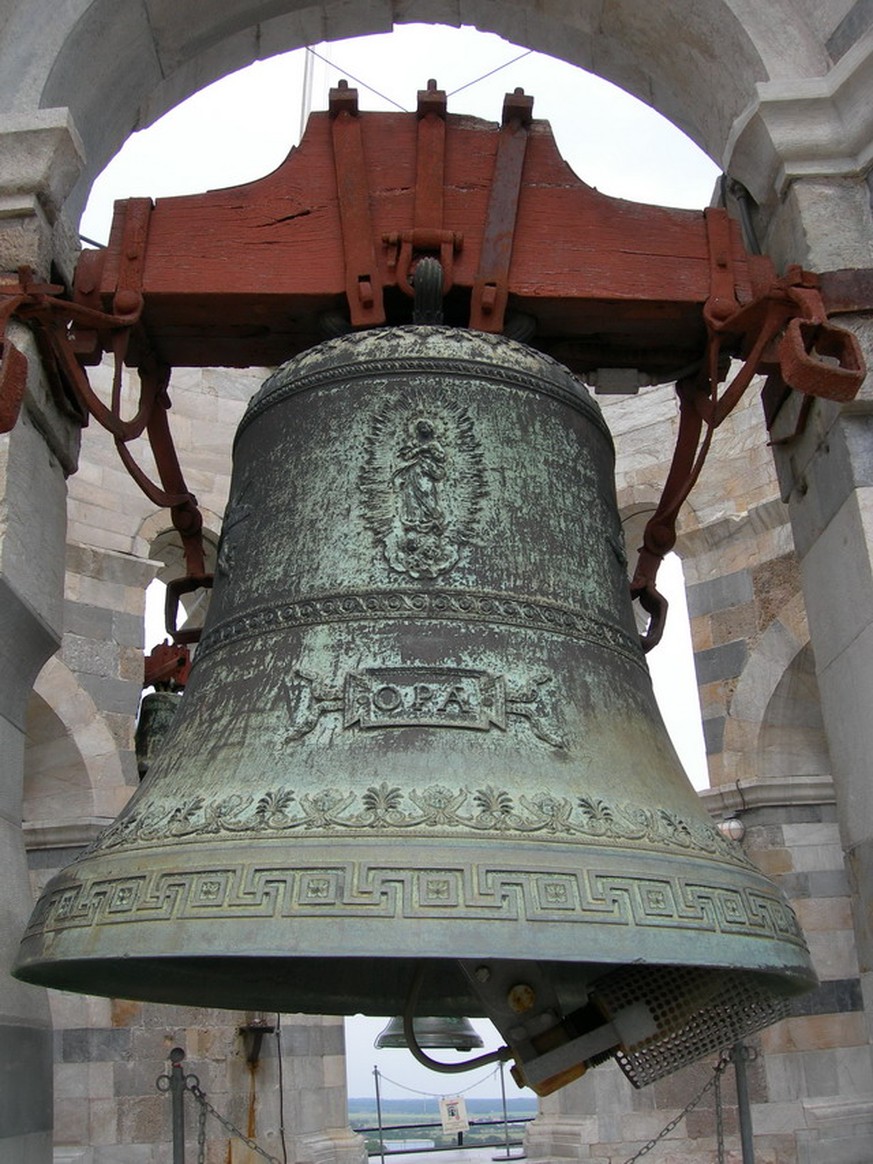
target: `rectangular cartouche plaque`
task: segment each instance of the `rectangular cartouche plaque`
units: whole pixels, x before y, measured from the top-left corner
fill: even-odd
[[[346,679],[344,695],[344,727],[356,725],[363,729],[411,726],[440,726],[487,731],[493,726],[506,730],[506,699],[504,678],[484,671],[459,668],[387,667],[365,669],[350,673]]]

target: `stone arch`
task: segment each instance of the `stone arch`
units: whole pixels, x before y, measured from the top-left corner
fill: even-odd
[[[806,643],[794,657],[777,685],[767,706],[759,735],[757,752],[759,777],[763,779],[800,776],[828,776],[831,769],[822,716],[812,643]]]
[[[647,522],[654,515],[659,499],[659,492],[652,486],[635,486],[621,490],[618,497],[619,512],[628,558],[628,567],[629,573],[633,571],[638,551],[640,547]]]
[[[459,3],[455,0],[389,0],[357,5],[331,0],[303,9],[291,0],[242,0],[205,4],[197,0],[148,0],[119,6],[115,0],[79,0],[60,9],[53,0],[31,0],[8,17],[0,53],[0,91],[8,108],[69,108],[84,146],[87,167],[67,206],[76,218],[92,180],[133,130],[146,125],[199,88],[255,60],[311,43],[391,30],[395,22],[468,23],[600,74],[658,109],[715,158],[722,157],[734,121],[753,104],[757,83],[785,76],[821,76],[827,71],[828,57],[820,38],[790,0],[749,7],[732,0],[667,0],[656,5],[617,0],[608,5],[590,0],[567,5],[554,0]]]
[[[155,576],[164,580],[184,573],[183,556],[181,539],[171,524],[167,509],[152,511],[138,526],[136,537],[147,545],[152,559],[161,564]],[[222,517],[211,509],[200,506],[203,523],[203,536],[208,569],[213,569],[222,521]]]
[[[183,577],[186,573],[184,552],[180,535],[170,523],[166,509],[154,512],[141,523],[137,532],[138,537],[146,542],[150,559],[159,565],[147,589],[160,584],[163,589],[171,579]],[[216,568],[219,537],[222,520],[214,511],[201,507],[203,522],[203,545],[207,573],[214,573]],[[200,590],[182,598],[179,625],[183,625],[181,617],[184,610],[186,622],[193,617],[196,625],[201,625],[208,609],[210,592]],[[149,628],[147,618],[145,630],[147,637]],[[146,649],[150,646],[147,640]]]
[[[55,655],[43,667],[35,682],[28,709],[23,818],[27,823],[50,821],[54,823],[105,824],[114,818],[129,798],[132,788],[126,783],[117,744],[92,698],[77,681],[73,672]]]
[[[724,750],[732,775],[738,779],[782,777],[827,774],[829,761],[817,695],[815,668],[802,595],[796,594],[785,606],[778,617],[767,628],[751,655],[738,681],[725,727]]]

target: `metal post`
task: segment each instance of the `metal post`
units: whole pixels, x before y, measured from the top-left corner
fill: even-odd
[[[375,1086],[377,1117],[377,1121],[379,1133],[379,1143],[381,1162],[385,1164],[385,1156],[383,1135],[382,1128],[382,1120],[380,1086],[379,1082],[380,1076],[378,1066],[374,1066],[373,1070]]]
[[[505,1150],[505,1156],[494,1155],[491,1159],[495,1161],[508,1160],[511,1158],[508,1122],[508,1116],[506,1095],[504,1073],[504,1064],[502,1060],[499,1063],[499,1071],[501,1090],[502,1105],[504,1128]]]
[[[754,1050],[738,1042],[733,1048],[732,1055],[735,1070],[739,1123],[743,1164],[755,1164],[753,1133],[746,1067],[747,1062],[752,1061],[756,1056]]]
[[[185,1081],[184,1070],[182,1065],[185,1055],[184,1049],[177,1047],[171,1050],[169,1057],[171,1064],[170,1083],[169,1087],[172,1103],[172,1130],[173,1164],[185,1164],[185,1120],[184,1103]]]

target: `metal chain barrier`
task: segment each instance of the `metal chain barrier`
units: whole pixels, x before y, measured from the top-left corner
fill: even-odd
[[[668,1122],[658,1135],[651,1139],[631,1157],[626,1160],[623,1164],[633,1164],[647,1154],[680,1123],[682,1119],[696,1107],[710,1090],[716,1089],[718,1157],[719,1164],[723,1164],[724,1159],[723,1126],[721,1119],[721,1098],[720,1089],[721,1077],[732,1060],[731,1052],[722,1054],[713,1071],[713,1075],[690,1102],[673,1119]]]
[[[724,1125],[723,1102],[721,1083],[721,1076],[718,1076],[714,1092],[716,1127],[717,1164],[725,1164],[724,1141]]]
[[[206,1126],[207,1114],[211,1115],[230,1133],[258,1155],[272,1164],[281,1164],[277,1157],[272,1156],[253,1139],[247,1136],[208,1101],[196,1075],[183,1073],[181,1064],[184,1054],[179,1047],[171,1051],[172,1073],[159,1076],[156,1081],[156,1088],[162,1092],[171,1092],[173,1098],[174,1164],[184,1164],[184,1121],[182,1104],[185,1090],[190,1092],[199,1106],[197,1143],[198,1149],[197,1164],[206,1164]],[[623,1163],[633,1164],[646,1155],[677,1126],[695,1108],[711,1090],[715,1090],[717,1153],[718,1164],[724,1164],[724,1130],[721,1085],[722,1075],[733,1059],[730,1052],[722,1054],[713,1070],[713,1075],[676,1116],[668,1122],[660,1132]]]
[[[170,1093],[173,1101],[173,1164],[184,1164],[185,1149],[184,1142],[184,1092],[189,1092],[198,1104],[197,1164],[206,1164],[206,1128],[207,1114],[212,1115],[226,1131],[246,1145],[253,1152],[272,1164],[283,1164],[279,1159],[266,1151],[253,1139],[247,1136],[209,1102],[200,1086],[199,1079],[195,1074],[184,1074],[182,1067],[184,1052],[181,1048],[174,1048],[170,1055],[171,1073],[159,1076],[156,1081],[157,1091]]]

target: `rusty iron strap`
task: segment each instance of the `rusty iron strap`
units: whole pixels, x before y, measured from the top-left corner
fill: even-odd
[[[704,308],[704,320],[709,327],[716,328],[735,314],[739,305],[736,296],[736,286],[731,239],[731,222],[726,210],[714,206],[704,209],[704,217],[710,261],[710,293]]]
[[[462,248],[463,234],[444,229],[446,114],[446,96],[444,91],[437,89],[435,81],[428,81],[428,88],[418,92],[416,178],[412,229],[383,235],[383,243],[394,251],[389,258],[389,267],[394,269],[397,286],[408,296],[413,297],[412,275],[415,259],[424,253],[438,255],[443,271],[442,294],[446,294],[453,286],[454,253]]]
[[[93,391],[69,337],[68,326],[71,322],[84,327],[95,327],[126,335],[139,323],[143,304],[142,295],[130,293],[126,299],[129,309],[122,313],[108,313],[58,297],[63,290],[61,286],[34,284],[30,268],[22,267],[19,271],[19,284],[0,288],[0,296],[13,305],[9,313],[24,322],[33,323],[42,354],[49,355],[82,409],[81,421],[91,415],[114,436],[128,441],[141,434],[145,428],[152,402],[141,399],[134,420],[124,422],[117,409],[118,389],[113,384],[113,402],[116,407],[107,407]],[[119,358],[116,352],[116,382],[120,383]]]
[[[841,269],[823,272],[818,275],[823,304],[828,315],[867,312],[873,311],[873,268],[857,268],[855,269]]]
[[[715,430],[737,405],[757,373],[773,364],[773,343],[781,333],[774,355],[784,382],[808,395],[840,401],[853,399],[864,377],[864,361],[854,334],[828,323],[814,275],[793,267],[756,302],[739,307],[728,288],[724,225],[717,217],[707,220],[713,271],[710,299],[703,309],[709,335],[702,376],[677,383],[680,406],[680,422],[676,448],[660,502],[646,528],[630,592],[653,617],[642,644],[649,651],[661,638],[667,605],[655,586],[661,560],[675,546],[678,512],[700,476]],[[741,339],[747,353],[741,367],[719,397],[718,386],[722,376],[722,345],[728,336]],[[707,427],[701,441],[702,425]]]
[[[418,93],[416,177],[413,230],[442,230],[444,218],[445,151],[446,131],[446,98],[444,92],[436,89],[435,82],[428,82],[428,89]]]
[[[630,588],[632,599],[637,600],[651,617],[649,627],[641,639],[643,650],[647,653],[660,642],[665,626],[668,604],[655,585],[663,557],[672,550],[676,541],[676,523],[679,511],[699,476],[711,443],[715,425],[708,423],[701,443],[704,415],[712,401],[712,392],[704,389],[699,375],[677,382],[676,389],[680,404],[679,430],[670,469],[656,511],[646,526]],[[713,381],[711,370],[706,378],[711,385]],[[717,354],[710,353],[710,361],[717,360]]]
[[[116,437],[116,448],[120,458],[137,485],[156,506],[169,508],[172,521],[182,540],[188,576],[202,578],[206,574],[202,532],[202,517],[193,494],[187,488],[167,421],[167,414],[170,404],[167,388],[170,372],[167,366],[154,363],[138,369],[144,392],[153,402],[147,425],[147,433],[162,487],[157,486],[143,471],[133,457],[124,440]]]
[[[9,295],[0,302],[0,433],[9,432],[15,426],[25,394],[27,370],[27,362],[25,357],[5,334],[8,321],[23,301],[23,295]]]
[[[114,437],[119,456],[135,482],[156,506],[169,507],[173,524],[181,536],[189,577],[205,577],[205,559],[202,538],[202,518],[193,495],[186,486],[167,422],[169,369],[149,359],[139,368],[140,390],[137,412],[132,420],[126,421],[120,416],[122,363],[130,332],[139,322],[143,303],[142,294],[128,286],[116,294],[116,302],[131,308],[127,314],[111,314],[55,297],[61,287],[34,285],[26,268],[19,273],[18,293],[9,288],[0,307],[0,323],[11,314],[34,324],[41,349],[51,359],[83,407],[85,418],[90,414]],[[115,360],[111,405],[107,407],[91,387],[83,367],[77,357],[68,330],[69,321],[110,330],[122,340],[113,343]],[[156,486],[135,461],[126,443],[147,432],[163,487]]]
[[[345,286],[352,327],[375,326],[385,322],[382,281],[378,266],[370,211],[368,182],[360,121],[357,106],[357,91],[348,88],[347,82],[341,81],[338,87],[331,90],[329,109],[345,267]]]
[[[520,189],[532,111],[533,100],[519,89],[507,96],[504,103],[502,126],[498,137],[496,158],[484,228],[481,255],[471,295],[470,328],[498,334],[502,332],[508,298],[509,273]]]

